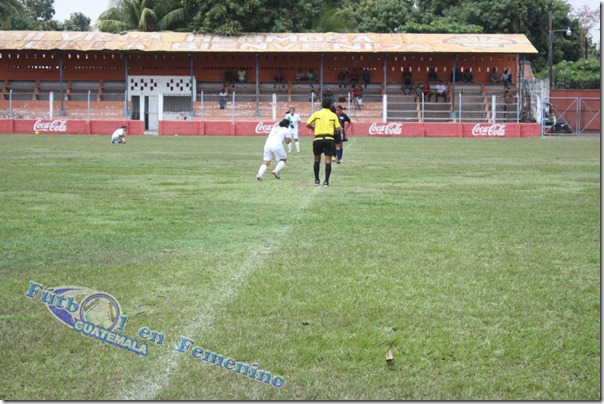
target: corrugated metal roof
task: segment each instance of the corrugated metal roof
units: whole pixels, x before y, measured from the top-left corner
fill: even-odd
[[[530,54],[538,52],[524,34],[395,34],[329,33],[274,33],[248,34],[236,37],[170,32],[128,32],[122,35],[98,32],[42,31],[0,31],[0,50],[32,50],[123,51],[164,52],[295,52],[354,53],[488,53]]]

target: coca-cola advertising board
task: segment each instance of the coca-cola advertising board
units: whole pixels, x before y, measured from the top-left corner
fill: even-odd
[[[65,133],[67,132],[67,120],[62,119],[60,120],[54,120],[50,121],[38,120],[34,123],[33,127],[33,131],[36,133],[44,132]]]
[[[477,123],[473,124],[464,124],[463,135],[464,137],[483,138],[505,138],[518,137],[520,136],[518,124],[497,123]]]

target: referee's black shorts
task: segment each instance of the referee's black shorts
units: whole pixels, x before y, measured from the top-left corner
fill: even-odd
[[[313,150],[314,156],[320,156],[321,154],[325,154],[325,156],[334,156],[336,151],[335,145],[335,141],[333,135],[315,135],[313,142]]]

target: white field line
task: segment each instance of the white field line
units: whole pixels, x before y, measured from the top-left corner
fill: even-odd
[[[221,284],[217,287],[215,292],[205,298],[197,318],[190,322],[181,335],[195,340],[202,331],[209,333],[215,319],[220,316],[232,299],[238,295],[240,289],[244,286],[247,279],[258,268],[262,267],[266,259],[272,251],[281,245],[292,228],[292,224],[287,224],[272,235],[270,241],[263,241],[261,246],[239,267],[230,273],[224,274]],[[121,401],[126,400],[153,400],[170,381],[171,377],[177,372],[181,358],[186,356],[176,350],[176,346],[167,347],[167,352],[159,357],[155,362],[146,367],[146,371],[115,400]],[[314,187],[314,192],[308,193],[299,206],[292,218],[294,223],[299,215],[304,212],[310,202],[318,187]]]

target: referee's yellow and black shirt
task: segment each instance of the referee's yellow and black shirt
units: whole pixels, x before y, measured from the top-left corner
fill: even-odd
[[[314,124],[314,129],[315,139],[320,138],[330,140],[334,140],[333,136],[336,129],[339,130],[341,126],[337,115],[327,108],[322,108],[322,109],[313,113],[309,118],[306,125],[310,125]]]

